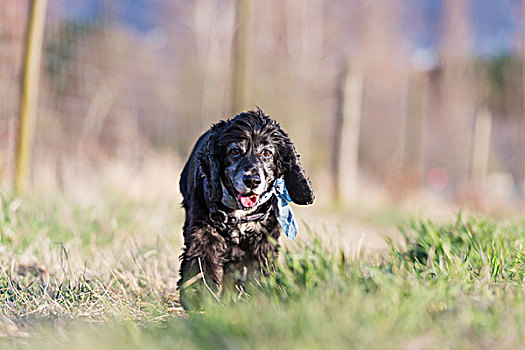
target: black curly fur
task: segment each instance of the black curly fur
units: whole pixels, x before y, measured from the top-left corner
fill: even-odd
[[[181,301],[185,307],[196,307],[201,297],[203,276],[208,287],[215,293],[220,293],[224,277],[230,273],[250,276],[269,266],[270,262],[276,258],[278,247],[277,242],[280,235],[279,226],[273,208],[273,198],[256,209],[254,213],[269,213],[253,225],[240,227],[241,224],[226,224],[217,222],[217,214],[228,215],[232,210],[227,208],[221,203],[222,197],[221,180],[224,184],[226,148],[230,143],[245,140],[250,143],[269,142],[273,145],[276,151],[273,157],[271,180],[283,176],[291,198],[297,204],[311,204],[315,198],[310,181],[306,176],[293,143],[277,123],[258,109],[239,114],[232,119],[218,122],[199,138],[181,174],[180,185],[186,217],[183,232],[185,245],[181,258],[179,287],[181,294]],[[235,235],[242,230],[242,235]]]

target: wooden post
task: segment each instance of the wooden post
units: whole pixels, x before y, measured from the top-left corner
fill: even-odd
[[[469,50],[469,43],[472,37],[470,14],[471,0],[443,0],[443,26],[442,43],[439,51],[441,58],[440,74],[442,79],[440,88],[442,92],[442,114],[440,118],[440,130],[436,130],[442,138],[442,142],[438,146],[437,152],[441,155],[441,165],[447,169],[449,177],[449,186],[455,193],[460,193],[465,185],[469,183],[471,152],[473,141],[473,135],[472,120],[475,115],[475,97],[474,92],[475,80],[474,61]]]
[[[428,82],[427,77],[428,73],[423,71],[418,71],[411,74],[409,78],[407,111],[405,124],[404,147],[404,168],[405,176],[409,176],[412,181],[416,181],[413,185],[418,185],[421,170],[422,152],[423,128],[427,104],[427,86]]]
[[[351,67],[349,62],[347,62],[340,76],[337,89],[337,111],[335,129],[333,159],[333,170],[334,198],[336,202],[347,202],[356,195],[358,186],[358,158],[360,129],[362,110],[363,89],[364,81],[362,72],[356,67]]]
[[[491,137],[492,119],[490,112],[486,109],[483,109],[477,113],[476,117],[472,151],[471,176],[471,183],[475,189],[481,189],[485,182],[489,162]]]
[[[15,188],[18,194],[24,193],[27,187],[27,181],[30,165],[31,151],[33,144],[36,116],[36,111],[38,103],[38,94],[40,70],[44,29],[47,4],[47,0],[32,0],[29,14],[25,53],[24,64],[19,121],[19,128],[16,159],[16,171]]]
[[[249,92],[250,70],[248,57],[250,48],[249,49],[250,40],[249,36],[250,24],[250,0],[237,0],[236,29],[233,51],[233,59],[232,104],[232,115],[237,114],[248,107],[250,97]]]

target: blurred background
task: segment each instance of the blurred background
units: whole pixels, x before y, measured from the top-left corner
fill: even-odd
[[[216,121],[258,106],[278,121],[293,138],[317,192],[318,204],[345,206],[366,201],[396,204],[413,201],[417,205],[465,205],[482,210],[521,210],[525,191],[525,36],[523,25],[525,2],[518,0],[265,0],[47,0],[37,86],[38,94],[33,142],[31,148],[28,177],[31,190],[75,192],[84,187],[86,196],[103,180],[143,197],[155,191],[176,195],[181,167],[198,136]],[[15,183],[24,72],[31,0],[1,0],[0,5],[0,184],[8,190]]]

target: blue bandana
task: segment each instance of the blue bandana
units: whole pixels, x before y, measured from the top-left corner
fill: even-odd
[[[283,230],[285,235],[292,240],[295,239],[298,233],[298,226],[289,202],[293,202],[286,188],[284,180],[281,176],[280,178],[276,179],[271,189],[259,198],[259,205],[269,200],[272,196],[276,197],[275,211],[277,218],[279,224]],[[232,209],[242,209],[236,198],[232,197],[225,188],[226,187],[222,186],[222,203],[226,206]]]
[[[289,204],[292,200],[286,188],[283,178],[278,178],[275,182],[270,192],[274,192],[277,199],[275,209],[278,221],[286,236],[292,240],[296,238],[298,231],[298,226],[295,219],[291,206]]]

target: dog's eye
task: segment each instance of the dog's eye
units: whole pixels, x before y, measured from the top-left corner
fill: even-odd
[[[265,158],[270,158],[272,156],[272,152],[270,150],[266,149],[262,151],[262,156]]]
[[[231,156],[236,157],[240,155],[241,153],[240,149],[236,148],[235,148],[231,150],[230,153]]]

